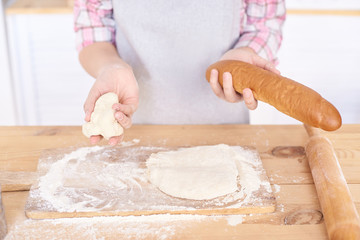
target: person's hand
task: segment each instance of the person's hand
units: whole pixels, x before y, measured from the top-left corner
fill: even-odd
[[[218,71],[212,68],[210,76],[210,84],[213,91],[218,97],[226,101],[234,103],[234,102],[238,102],[243,100],[248,109],[252,110],[256,109],[257,105],[257,101],[254,97],[252,92],[250,88],[243,89],[243,94],[240,94],[235,91],[233,87],[232,76],[228,71],[223,74],[223,86],[222,88],[218,80]],[[262,68],[273,72],[277,74],[281,74],[280,73],[271,62],[264,59],[258,55],[256,53],[254,50],[248,47],[243,47],[239,48],[230,50],[223,55],[220,60],[237,60],[249,63]]]
[[[129,128],[132,124],[131,117],[137,108],[139,100],[139,91],[137,82],[135,78],[131,66],[124,64],[105,66],[99,73],[94,84],[91,89],[84,105],[85,117],[85,121],[89,122],[97,100],[102,95],[109,92],[113,92],[117,94],[119,98],[119,103],[113,105],[113,109],[115,110],[114,116],[121,126],[125,129]],[[112,137],[108,140],[110,145],[115,145],[123,139],[123,135]],[[90,142],[94,144],[101,140],[102,136],[98,135],[90,137]]]

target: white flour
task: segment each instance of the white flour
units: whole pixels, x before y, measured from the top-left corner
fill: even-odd
[[[59,193],[59,189],[63,186],[64,182],[63,180],[65,176],[68,172],[67,163],[72,160],[77,159],[76,163],[78,166],[79,162],[86,161],[86,156],[90,153],[98,151],[102,149],[102,147],[94,146],[96,147],[92,147],[80,148],[77,150],[65,155],[62,159],[54,163],[53,164],[46,175],[42,176],[39,181],[40,197],[47,201],[51,202],[54,207],[60,211],[67,205],[67,206],[71,207],[70,211],[74,211],[80,208],[77,204],[73,204],[68,196]]]
[[[75,240],[80,239],[114,239],[115,236],[118,239],[155,239],[159,240],[166,239],[180,239],[176,236],[187,236],[188,229],[192,229],[194,224],[217,222],[224,219],[229,227],[235,227],[243,222],[246,215],[212,216],[182,214],[178,215],[164,214],[158,214],[160,215],[143,216],[109,217],[75,218],[69,218],[42,220],[34,220],[28,219],[21,223],[17,223],[10,231],[4,240],[11,240],[24,239],[28,240],[37,239],[47,240],[56,239],[71,239]]]
[[[233,226],[235,226],[239,224],[242,224],[243,220],[243,219],[245,215],[230,215],[226,217],[228,218],[227,219],[228,225]]]
[[[44,220],[26,220],[22,223],[16,225],[9,233],[5,239],[7,240],[28,239],[40,239],[44,240],[57,239],[114,239],[115,236],[118,239],[170,239],[174,237],[196,222],[210,221],[216,219],[216,217],[210,217],[202,215],[181,215],[159,214],[161,215],[141,216],[113,217],[72,218]]]
[[[32,203],[46,211],[71,212],[78,211],[83,212],[105,210],[112,207],[117,204],[124,205],[133,204],[130,199],[125,203],[117,198],[119,192],[125,194],[142,193],[142,184],[147,183],[146,170],[140,167],[141,161],[131,161],[144,151],[155,150],[159,150],[162,148],[154,147],[125,148],[121,153],[122,162],[113,156],[117,154],[116,149],[109,147],[96,147],[86,147],[77,149],[65,155],[60,159],[52,163],[51,157],[46,161],[40,161],[39,166],[46,173],[39,178],[38,187],[29,192],[33,199],[41,199],[40,203],[36,201]]]
[[[141,141],[138,139],[133,139],[130,141],[124,141],[120,142],[119,146],[120,145],[121,146],[132,146],[137,144]]]
[[[124,144],[124,150],[110,147],[92,147],[80,148],[64,155],[59,159],[46,159],[51,161],[39,161],[39,168],[43,171],[37,187],[30,192],[35,200],[40,199],[34,203],[44,211],[70,212],[105,211],[109,209],[121,209],[125,206],[139,207],[136,198],[129,198],[133,196],[141,196],[134,194],[144,193],[145,189],[149,188],[146,176],[145,159],[134,161],[134,159],[143,158],[150,151],[154,152],[164,150],[158,147],[144,147],[126,148],[137,142],[137,140]],[[69,218],[42,220],[27,220],[22,223],[16,224],[7,236],[6,240],[19,239],[53,239],[55,233],[58,239],[111,239],[115,236],[119,239],[171,239],[184,233],[193,228],[197,223],[217,221],[221,219],[230,227],[235,227],[243,222],[245,215],[215,216],[182,214],[180,215],[161,214],[146,216],[108,217],[76,218]],[[234,147],[235,151],[240,151],[245,156],[237,164],[239,175],[238,184],[239,190],[222,198],[217,198],[209,201],[212,205],[233,208],[250,204],[260,205],[258,193],[260,188],[266,191],[261,193],[272,197],[271,187],[269,182],[259,177],[263,170],[260,160],[255,151],[245,150],[240,147]],[[160,202],[156,194],[151,198],[146,198],[150,210],[196,210],[190,205],[166,205],[167,201]],[[120,192],[126,192],[126,202],[116,196]],[[152,188],[150,194],[154,194],[156,188]],[[121,161],[116,157],[121,153]],[[91,195],[91,191],[98,193]],[[242,200],[234,204],[238,199]]]
[[[279,192],[280,190],[280,185],[274,184],[275,193]]]
[[[268,192],[271,193],[272,191],[270,183],[267,181],[261,180],[259,177],[263,169],[261,167],[261,161],[255,152],[244,149],[240,147],[233,147],[244,157],[237,163],[239,164],[238,168],[240,180],[241,187],[241,191],[246,196],[243,202],[250,202],[254,197],[253,193],[257,191],[262,187]]]
[[[228,195],[203,202],[184,204],[183,200],[167,196],[148,183],[145,161],[150,152],[157,152],[164,149],[157,147],[125,147],[130,143],[126,143],[124,148],[101,147],[97,146],[80,148],[64,155],[59,159],[49,159],[39,162],[39,168],[43,170],[43,175],[39,179],[38,186],[31,190],[28,205],[40,211],[72,212],[127,211],[143,211],[194,210],[216,206],[226,208],[235,208],[248,205],[261,206],[263,196],[272,197],[271,187],[267,179],[259,178],[263,170],[261,161],[255,151],[247,150],[237,146],[232,148],[243,156],[236,164],[239,172],[238,181],[238,190]],[[136,144],[139,140],[133,140],[130,144]],[[259,189],[262,189],[261,196],[259,196]]]
[[[257,201],[259,196],[255,195],[262,187],[267,193],[272,193],[272,191],[270,183],[259,177],[263,170],[261,161],[256,152],[248,150],[238,146],[234,146],[233,149],[243,156],[236,162],[239,173],[238,175],[240,186],[239,190],[232,194],[228,195],[217,204],[221,204],[224,202],[232,202],[237,199],[243,199],[236,204],[232,207],[239,207],[244,206]]]
[[[92,208],[88,205],[97,206],[102,205],[102,208],[106,208],[111,202],[106,203],[100,199],[81,191],[76,190],[93,189],[98,190],[100,189],[107,190],[108,195],[114,193],[114,190],[125,189],[131,193],[136,188],[141,191],[142,187],[139,183],[147,181],[144,169],[140,168],[137,162],[129,161],[124,161],[121,165],[115,162],[106,162],[95,157],[90,160],[86,157],[90,154],[102,151],[106,155],[105,147],[94,146],[96,147],[88,147],[80,148],[68,154],[65,154],[63,158],[52,164],[47,174],[41,177],[39,181],[39,192],[41,198],[51,203],[53,207],[59,211],[87,211],[98,210],[98,208]],[[75,202],[72,200],[80,197],[84,197],[84,193],[87,201]],[[66,186],[69,184],[71,187]],[[126,156],[130,158],[132,156]]]
[[[284,205],[282,204],[280,204],[276,207],[282,212],[284,212]]]

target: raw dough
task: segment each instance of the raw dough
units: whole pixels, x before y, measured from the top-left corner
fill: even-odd
[[[174,151],[161,152],[152,154],[147,161],[148,175],[150,182],[156,186],[162,191],[167,194],[175,197],[198,200],[210,199],[231,193],[238,190],[237,182],[238,172],[236,162],[238,153],[229,146],[224,144],[212,146],[201,146],[189,148],[184,148]]]
[[[112,108],[113,104],[118,103],[118,96],[114,93],[106,93],[100,97],[97,101],[95,105],[94,112],[92,113],[90,122],[86,123],[82,126],[82,130],[83,134],[87,137],[94,135],[102,135],[106,140],[113,136],[119,136],[123,133],[123,129],[117,121],[114,116],[114,112],[115,112]]]

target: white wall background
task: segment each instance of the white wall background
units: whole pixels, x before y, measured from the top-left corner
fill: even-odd
[[[7,33],[6,23],[5,19],[4,10],[4,6],[1,1],[0,6],[0,37],[0,54],[0,81],[1,85],[0,90],[0,108],[4,114],[0,115],[0,124],[5,124],[9,125],[12,124],[16,124],[18,119],[16,111],[16,105],[14,96],[14,92],[13,79],[11,73],[10,58],[8,46],[8,41],[6,37]]]
[[[87,75],[81,67],[78,61],[77,53],[75,49],[72,16],[68,14],[59,15],[55,14],[28,15],[12,15],[8,16],[8,33],[12,58],[13,73],[19,112],[19,123],[23,125],[78,125],[83,123],[83,113],[82,106],[93,81],[91,77]]]
[[[0,77],[5,80],[0,91],[0,107],[6,111],[0,119],[0,125],[79,125],[83,123],[83,115],[82,106],[93,81],[79,65],[74,45],[73,23],[71,14],[52,14],[30,15],[7,15],[8,36],[10,48],[13,78],[8,70],[10,66],[6,54],[6,45],[0,18]],[[360,16],[297,15],[289,14],[285,23],[283,44],[279,54],[280,63],[278,67],[283,75],[291,78],[313,88],[335,105],[341,112],[344,123],[360,123],[360,20]],[[287,4],[288,8],[332,9],[360,9],[360,0],[320,0],[316,1],[304,0],[288,0]],[[298,122],[278,112],[266,104],[260,104],[259,108],[251,113],[251,124],[261,124],[298,123]]]

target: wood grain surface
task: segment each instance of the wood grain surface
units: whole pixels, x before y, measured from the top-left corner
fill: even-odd
[[[229,224],[229,217],[209,218],[203,221],[191,220],[183,220],[181,224],[160,223],[164,226],[168,226],[173,230],[173,234],[168,238],[175,239],[191,238],[196,239],[223,239],[227,238],[248,239],[328,239],[317,195],[303,148],[308,138],[306,133],[302,126],[297,126],[211,125],[160,126],[138,125],[126,131],[124,142],[139,138],[141,145],[174,146],[189,146],[225,143],[231,145],[250,146],[256,148],[259,152],[273,188],[277,203],[276,211],[270,214],[252,215],[243,215],[242,224]],[[0,171],[21,172],[35,172],[40,154],[44,149],[74,146],[89,146],[88,139],[82,136],[80,127],[63,127],[57,126],[41,127],[33,126],[31,127],[0,127]],[[32,231],[34,237],[43,238],[48,235],[50,230],[53,238],[61,236],[75,239],[80,237],[83,224],[79,221],[71,224],[64,222],[38,221],[25,219],[24,208],[29,191],[2,192],[6,219],[9,231],[9,239],[16,239],[15,237]],[[360,208],[360,125],[344,125],[337,131],[329,133],[325,132],[320,133],[329,138],[333,145],[358,212]],[[111,234],[136,239],[136,233],[127,231],[121,228],[115,229],[110,233],[100,220],[100,225],[86,225],[96,236],[107,236]],[[146,225],[154,232],[162,230],[158,223],[150,222]],[[156,239],[150,232],[141,236],[144,238]],[[132,226],[129,221],[123,226]]]
[[[37,172],[31,172],[21,171],[17,172],[9,171],[0,171],[0,179],[1,191],[5,192],[10,191],[20,191],[29,190],[32,184],[34,184],[38,176]]]
[[[306,154],[314,181],[328,234],[329,238],[332,240],[360,240],[360,219],[345,179],[330,141],[319,133],[318,129],[305,125],[304,126],[309,136],[309,139],[305,147]]]

